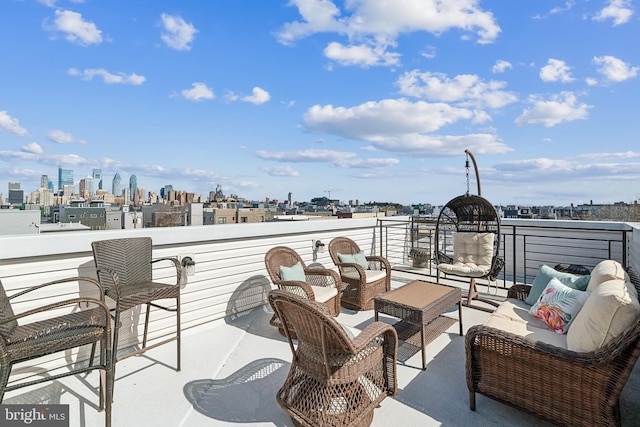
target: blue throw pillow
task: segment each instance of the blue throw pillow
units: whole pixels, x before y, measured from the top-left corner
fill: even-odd
[[[341,263],[356,263],[360,265],[365,269],[369,269],[369,265],[363,250],[355,254],[344,254],[338,253],[337,255]]]
[[[306,281],[306,277],[301,262],[297,262],[297,263],[290,267],[280,266],[279,271],[279,275],[282,281]]]
[[[563,284],[573,289],[585,291],[589,282],[590,277],[589,275],[579,276],[569,273],[561,272],[557,271],[551,267],[543,264],[541,265],[533,282],[530,292],[525,301],[528,305],[534,305],[552,278],[556,278]]]

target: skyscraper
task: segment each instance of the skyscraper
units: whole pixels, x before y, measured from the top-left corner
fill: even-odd
[[[116,172],[112,181],[112,194],[115,196],[119,196],[121,192],[121,180],[120,173]]]
[[[59,166],[58,171],[58,191],[64,191],[65,186],[74,186],[73,174],[73,170],[62,169]]]
[[[20,189],[21,185],[18,183],[8,182],[8,189],[9,190],[8,197],[8,204],[14,204],[18,205],[23,203],[24,199],[24,192]]]
[[[93,192],[103,189],[102,176],[102,174],[101,169],[93,169],[92,175],[93,181]]]
[[[134,200],[134,197],[137,192],[137,179],[136,175],[131,175],[130,179],[129,180],[130,200]]]
[[[48,180],[48,175],[42,175],[41,177],[40,188],[48,189],[46,188],[48,188],[49,178]]]

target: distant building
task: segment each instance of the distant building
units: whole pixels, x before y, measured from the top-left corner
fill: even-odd
[[[80,223],[88,227],[93,230],[106,230],[106,210],[102,202],[93,202],[89,203],[82,201],[74,201],[69,205],[60,206],[59,213],[60,223]]]
[[[20,183],[8,182],[8,194],[7,203],[14,205],[20,205],[24,203],[24,191],[20,187]]]
[[[58,191],[66,195],[65,191],[65,187],[71,186],[73,189],[74,187],[73,170],[59,168],[58,169]]]
[[[121,178],[120,173],[116,172],[112,181],[112,191],[111,193],[115,196],[120,196],[121,194]]]
[[[96,169],[94,168],[92,172],[93,184],[94,184],[93,189],[94,194],[97,190],[102,190],[103,188],[102,175],[101,169]]]
[[[48,176],[49,175],[41,175],[40,188],[48,188],[49,181]]]
[[[128,199],[133,201],[137,193],[138,184],[137,183],[137,179],[136,175],[131,175],[129,181],[129,185],[130,199]]]
[[[168,199],[169,193],[174,190],[173,189],[172,185],[165,185],[164,187],[160,189],[160,197],[165,200]]]

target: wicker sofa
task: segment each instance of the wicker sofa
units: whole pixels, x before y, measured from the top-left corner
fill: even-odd
[[[466,375],[471,411],[476,409],[475,394],[479,393],[538,416],[559,425],[620,425],[619,397],[640,354],[640,307],[637,296],[640,291],[640,282],[635,274],[624,271],[621,265],[612,260],[606,260],[596,266],[588,279],[586,302],[570,323],[566,334],[558,334],[540,319],[529,314],[530,306],[524,301],[532,290],[531,285],[516,285],[509,290],[507,300],[500,305],[484,324],[471,327],[466,336]],[[602,320],[596,316],[608,316],[609,328],[604,334],[595,326]],[[627,312],[623,323],[618,322],[618,312]],[[587,343],[580,341],[580,334],[586,334]]]

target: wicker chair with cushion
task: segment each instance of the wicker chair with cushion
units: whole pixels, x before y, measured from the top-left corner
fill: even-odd
[[[111,336],[111,324],[109,310],[105,304],[102,289],[96,281],[89,278],[78,277],[63,279],[34,286],[8,297],[0,281],[0,402],[2,402],[5,392],[32,385],[98,369],[102,371],[100,378],[100,397],[99,410],[105,410],[105,425],[109,427],[111,423],[111,410],[113,375],[110,340]],[[59,352],[80,348],[91,344],[91,351],[87,363],[76,363],[66,371],[55,374],[48,374],[44,377],[8,384],[13,365]],[[52,286],[69,284],[70,282],[85,283],[95,286],[99,299],[83,297],[57,300],[18,314],[13,313],[12,302],[26,294],[25,301],[36,296],[31,292]],[[100,344],[98,363],[94,359],[97,344]],[[32,320],[28,323],[22,322],[30,317]]]
[[[640,305],[636,296],[640,289],[640,282],[634,274],[627,274],[613,262],[604,262],[595,267],[589,281],[587,301],[572,319],[565,336],[545,327],[546,323],[536,317],[531,319],[525,299],[536,288],[529,285],[514,285],[509,289],[507,298],[483,325],[472,326],[466,334],[466,376],[471,409],[475,411],[476,403],[475,394],[479,393],[533,414],[559,425],[590,426],[621,425],[619,398],[640,354]],[[603,273],[602,265],[614,266]],[[548,288],[558,279],[554,278],[549,283]]]
[[[340,314],[341,289],[342,285],[339,275],[333,270],[321,268],[308,268],[298,253],[290,247],[278,246],[267,251],[265,258],[265,265],[272,282],[278,289],[293,293],[302,297],[325,304],[331,315],[336,316]],[[275,313],[271,320],[271,324],[278,327],[282,332],[282,324]]]
[[[342,303],[344,307],[356,310],[371,310],[374,306],[373,297],[390,290],[391,280],[391,269],[389,261],[385,257],[372,255],[366,256],[354,241],[345,237],[338,237],[331,240],[329,244],[329,251],[334,264],[338,267],[343,285]]]
[[[277,394],[277,400],[281,407],[287,411],[296,425],[311,426],[354,426],[369,425],[373,418],[373,409],[387,396],[394,396],[397,391],[396,366],[397,356],[397,335],[392,326],[382,322],[373,322],[361,331],[340,324],[328,311],[325,305],[279,290],[269,292],[269,302],[286,326],[285,330],[293,356],[292,365],[284,384]],[[290,326],[294,328],[298,337],[296,346],[289,332]]]
[[[114,315],[113,354],[115,370],[115,362],[172,341],[177,341],[177,372],[181,368],[180,345],[180,293],[181,265],[177,258],[169,257],[152,259],[152,239],[147,237],[103,240],[91,242],[95,265],[99,280],[105,291],[106,296],[115,301]],[[143,340],[141,348],[120,356],[117,355],[119,329],[121,325],[121,313],[144,304],[146,305],[145,322]],[[176,313],[176,335],[147,347],[147,336],[151,306]],[[171,284],[153,282],[152,264],[161,261],[169,261],[175,268],[176,284]],[[165,299],[175,299],[175,308],[158,305],[155,301]]]

